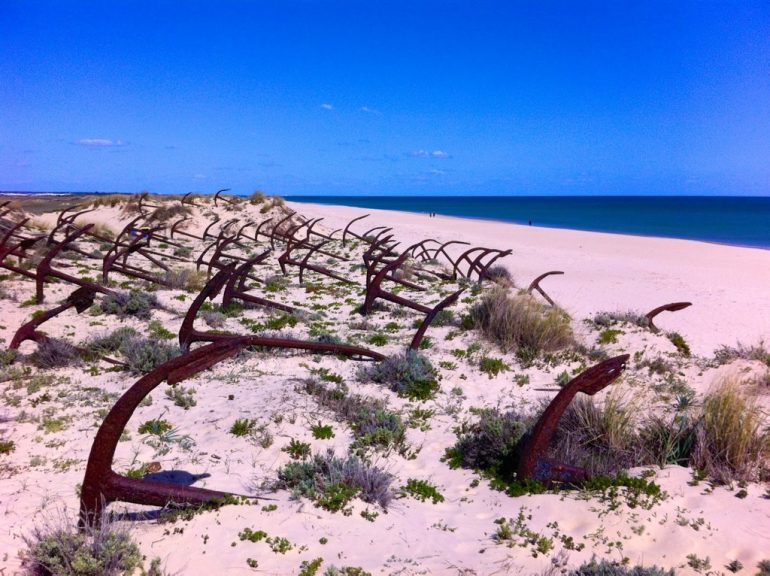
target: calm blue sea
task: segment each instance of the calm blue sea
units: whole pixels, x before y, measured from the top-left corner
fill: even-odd
[[[549,227],[690,239],[770,249],[770,197],[657,197],[653,196],[589,197],[482,197],[328,196],[286,196],[292,201],[418,212],[434,212],[444,215],[495,220]]]

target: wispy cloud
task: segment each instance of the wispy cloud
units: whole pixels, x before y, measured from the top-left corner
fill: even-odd
[[[115,140],[99,138],[86,138],[75,141],[75,143],[79,145],[93,147],[108,147],[123,146],[127,144],[124,141],[120,140]]]
[[[323,109],[328,110],[333,110],[334,108],[334,106],[332,104],[328,103],[324,103],[319,106]]]
[[[367,106],[362,106],[364,107],[359,108],[359,111],[365,113],[377,115],[381,115],[383,114],[379,111],[375,109],[371,108]]]
[[[409,154],[410,156],[418,158],[433,158],[440,159],[451,158],[451,156],[448,152],[441,150],[437,150],[429,151],[420,149]]]
[[[198,173],[193,176],[194,179],[202,180],[207,178],[208,177],[204,174],[202,174]]]

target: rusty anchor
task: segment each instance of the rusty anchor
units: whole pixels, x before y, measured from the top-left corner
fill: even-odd
[[[324,267],[309,262],[310,257],[331,241],[326,240],[314,245],[309,244],[306,240],[298,241],[293,241],[289,240],[285,251],[279,256],[278,261],[283,274],[287,274],[286,265],[299,266],[299,283],[302,284],[305,270],[310,270],[345,283],[354,283],[354,282]],[[301,260],[294,259],[292,256],[293,251],[307,248],[307,252]]]
[[[233,263],[218,272],[206,285],[196,297],[187,312],[179,332],[179,338],[180,348],[185,351],[189,350],[191,344],[198,342],[215,342],[226,341],[243,337],[238,335],[199,331],[193,327],[198,311],[206,299],[213,299],[225,285],[235,268]],[[365,357],[377,360],[385,359],[382,354],[365,348],[344,344],[315,342],[288,338],[277,338],[261,336],[249,336],[251,345],[276,348],[299,349],[317,352],[322,352],[353,357]]]
[[[587,479],[587,474],[584,469],[552,461],[546,457],[553,437],[563,414],[577,393],[582,393],[592,396],[606,387],[621,375],[630,356],[625,354],[607,360],[587,369],[569,382],[551,401],[537,422],[523,448],[517,471],[517,480],[535,480],[546,483],[555,482],[575,483]]]
[[[553,307],[555,307],[555,303],[543,289],[540,285],[540,282],[545,278],[552,275],[562,275],[565,273],[562,271],[549,271],[538,276],[532,281],[527,289],[527,293],[531,294],[533,290],[535,290],[540,293],[545,300]]]
[[[659,330],[652,320],[659,314],[664,311],[671,312],[682,310],[692,305],[692,302],[674,302],[676,303],[671,303],[660,306],[647,313],[645,316],[650,330],[655,333],[659,332]]]
[[[35,279],[36,283],[36,303],[41,304],[44,299],[44,284],[48,277],[57,278],[82,287],[87,287],[95,291],[108,295],[115,295],[115,292],[105,287],[95,283],[89,282],[57,270],[53,268],[51,263],[53,259],[69,244],[79,237],[87,232],[93,225],[89,224],[84,227],[76,230],[68,234],[64,239],[53,246],[39,263],[36,269]]]
[[[9,349],[18,349],[21,344],[28,339],[40,343],[48,339],[46,335],[36,330],[40,325],[63,312],[74,307],[79,314],[85,311],[93,304],[95,293],[93,289],[89,287],[80,287],[70,294],[62,304],[43,313],[34,317],[34,318],[20,327],[14,335],[9,345]]]

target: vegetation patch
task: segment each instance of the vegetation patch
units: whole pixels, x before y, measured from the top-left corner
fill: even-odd
[[[574,340],[569,317],[561,309],[544,306],[528,294],[510,295],[508,289],[500,286],[495,286],[483,296],[482,300],[472,307],[466,325],[479,329],[486,338],[497,344],[505,351],[515,351],[520,357],[531,358],[543,352],[555,351],[573,344]]]
[[[377,364],[359,371],[359,376],[363,379],[386,385],[392,390],[400,395],[413,400],[426,400],[434,397],[439,388],[436,371],[430,362],[428,358],[417,352],[410,350],[405,353],[390,357]]]
[[[317,454],[305,461],[291,462],[278,470],[278,480],[275,487],[289,489],[298,497],[303,496],[309,498],[318,506],[332,512],[343,510],[352,499],[356,497],[370,504],[378,504],[385,510],[392,499],[390,487],[393,477],[379,468],[370,466],[357,457],[352,455],[345,458],[337,458],[332,450],[322,454]]]

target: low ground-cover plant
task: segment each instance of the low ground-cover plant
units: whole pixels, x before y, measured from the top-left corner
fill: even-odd
[[[625,323],[641,327],[646,327],[650,324],[644,315],[635,311],[630,310],[628,311],[604,311],[596,313],[591,322],[598,327],[610,327],[619,323]]]
[[[739,342],[736,346],[722,346],[714,352],[714,359],[717,364],[726,364],[738,359],[759,361],[770,367],[770,351],[762,340],[757,345],[745,345]]]
[[[149,572],[143,570],[143,557],[139,548],[132,538],[127,528],[123,527],[112,521],[105,511],[97,527],[90,527],[80,530],[64,516],[50,522],[46,525],[34,528],[29,536],[24,537],[27,548],[22,554],[22,564],[28,576],[128,576],[139,570],[151,576],[161,576],[163,572],[157,559],[151,562]]]
[[[445,500],[444,496],[440,493],[436,487],[427,481],[410,478],[405,485],[400,488],[399,493],[401,497],[409,496],[423,502],[430,499],[433,504],[441,503]]]
[[[370,504],[378,504],[385,510],[392,499],[390,487],[393,477],[388,473],[379,468],[370,466],[356,456],[341,458],[335,457],[333,450],[320,454],[316,454],[306,461],[290,462],[278,470],[278,480],[274,487],[292,490],[296,496],[303,496],[309,498],[320,507],[333,512],[343,510],[352,499],[356,497]]]
[[[77,348],[65,340],[54,338],[47,338],[37,344],[39,345],[30,358],[31,363],[39,368],[44,369],[64,367],[79,363],[81,360],[80,354]]]
[[[154,338],[144,338],[139,337],[126,340],[122,346],[121,351],[124,356],[130,371],[136,374],[148,373],[157,367],[180,354],[180,350],[177,345],[168,343]]]
[[[122,316],[131,316],[142,319],[147,319],[151,316],[151,311],[159,305],[157,299],[153,294],[146,292],[132,291],[126,292],[119,292],[105,296],[99,306],[102,312]]]
[[[595,558],[590,561],[582,564],[577,568],[569,571],[566,576],[675,576],[674,569],[668,570],[654,566],[650,567],[636,566],[630,567],[620,563],[608,561],[603,559],[599,561]]]
[[[304,383],[304,391],[314,396],[321,405],[331,410],[337,417],[350,425],[354,438],[350,448],[352,452],[364,457],[371,450],[387,453],[392,450],[404,455],[409,448],[406,442],[406,427],[398,413],[389,411],[383,401],[349,393],[347,386],[339,381],[333,388],[310,377]]]
[[[386,385],[392,390],[400,395],[413,400],[426,400],[434,397],[439,388],[436,371],[428,359],[428,358],[419,353],[410,350],[404,353],[392,356],[370,367],[359,370],[359,377],[363,380],[367,380]]]
[[[485,337],[499,345],[505,351],[516,351],[519,356],[531,357],[543,352],[555,351],[568,346],[574,342],[573,334],[569,318],[564,312],[557,308],[546,307],[527,294],[510,295],[508,289],[500,286],[495,286],[483,296],[480,302],[472,307],[466,324],[480,330]]]

